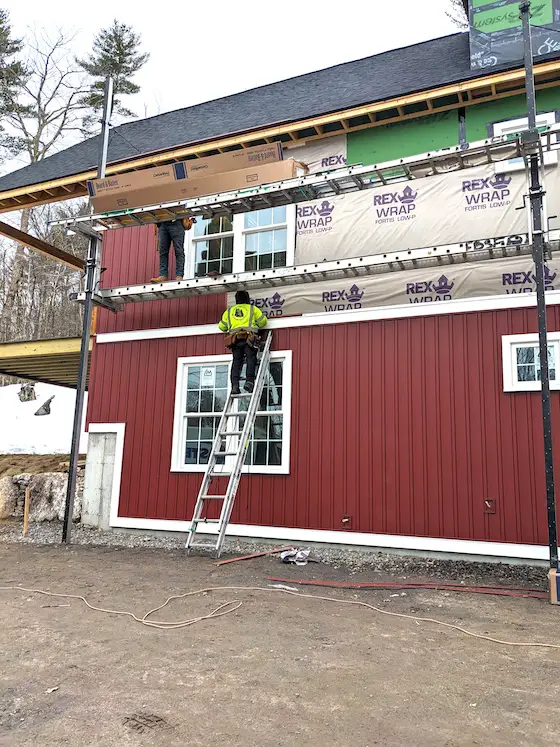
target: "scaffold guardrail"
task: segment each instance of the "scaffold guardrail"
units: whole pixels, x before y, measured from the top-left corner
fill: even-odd
[[[100,233],[107,230],[145,225],[186,217],[210,218],[320,199],[324,199],[399,182],[436,175],[525,156],[521,138],[515,135],[505,135],[489,139],[442,149],[374,165],[353,165],[244,189],[185,200],[52,221],[51,225],[64,226],[70,230],[92,233],[92,229]],[[540,136],[540,145],[543,151],[559,151],[558,136],[560,125],[544,128]]]
[[[202,295],[234,292],[240,288],[252,291],[257,289],[272,288],[383,274],[410,269],[446,265],[527,255],[531,250],[529,234],[525,233],[506,236],[474,240],[460,243],[351,258],[299,265],[256,272],[246,272],[210,277],[203,277],[155,284],[145,283],[99,290],[94,297],[94,303],[116,311],[127,303],[190,297]],[[560,229],[550,231],[548,236],[550,251],[560,250]],[[73,296],[75,300],[83,301],[85,296],[82,292]]]

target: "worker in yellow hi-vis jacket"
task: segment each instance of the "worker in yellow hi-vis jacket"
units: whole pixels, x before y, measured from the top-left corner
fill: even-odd
[[[233,360],[231,371],[232,394],[240,394],[240,377],[243,364],[246,360],[246,381],[244,387],[245,391],[253,392],[256,371],[259,336],[259,331],[265,327],[268,320],[259,308],[250,303],[250,297],[247,291],[241,290],[236,292],[235,299],[236,303],[225,311],[219,324],[219,329],[226,334],[225,345],[232,350]]]

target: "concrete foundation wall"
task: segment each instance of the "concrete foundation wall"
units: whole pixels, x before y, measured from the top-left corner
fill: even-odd
[[[83,524],[97,527],[101,529],[109,529],[110,508],[115,461],[116,441],[116,433],[103,433],[93,432],[89,434],[81,520]]]

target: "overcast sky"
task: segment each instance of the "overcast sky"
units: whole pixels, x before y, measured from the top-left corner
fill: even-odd
[[[450,0],[352,0],[313,2],[302,0],[284,0],[280,3],[251,0],[208,0],[204,2],[149,2],[141,0],[91,0],[79,3],[74,0],[0,0],[0,6],[8,8],[15,33],[22,37],[30,26],[55,32],[57,27],[75,32],[76,55],[87,53],[96,32],[112,23],[113,18],[131,25],[141,34],[144,49],[152,56],[135,81],[143,88],[138,96],[126,103],[140,116],[152,115],[184,107],[257,86],[451,33],[457,31],[444,13]]]

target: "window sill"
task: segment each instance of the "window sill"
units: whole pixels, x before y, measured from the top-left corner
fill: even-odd
[[[541,383],[540,382],[517,382],[503,389],[505,393],[541,393]],[[557,382],[550,381],[550,392],[560,391],[560,384]]]
[[[241,474],[250,476],[253,475],[286,475],[290,474],[289,465],[281,465],[274,467],[267,467],[259,465],[258,466],[244,467]],[[173,465],[169,471],[173,473],[195,473],[204,474],[206,471],[206,465]],[[230,473],[224,473],[224,477],[229,477]]]

